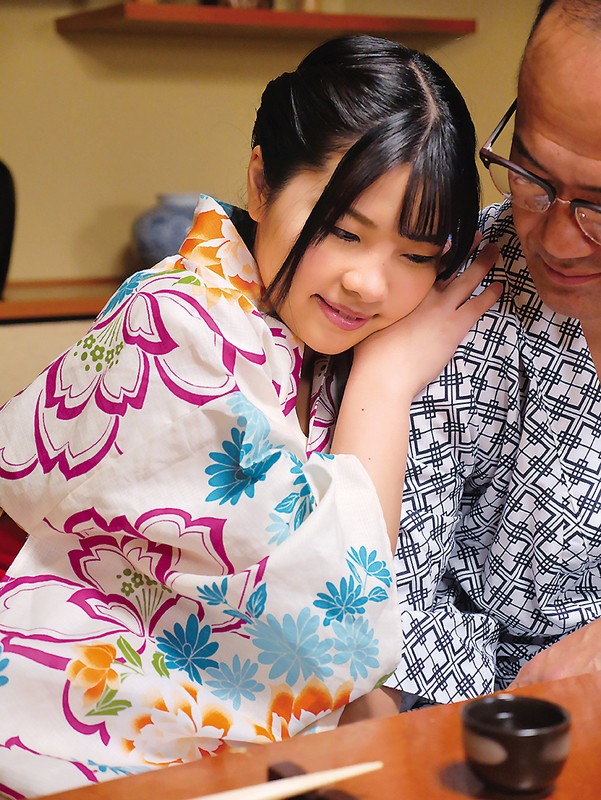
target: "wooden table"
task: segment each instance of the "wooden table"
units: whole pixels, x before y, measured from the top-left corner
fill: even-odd
[[[0,324],[62,320],[93,319],[100,311],[121,282],[121,279],[109,279],[14,281],[7,283],[0,301]]]
[[[486,791],[464,764],[460,730],[460,703],[423,709],[384,719],[372,720],[342,727],[332,732],[301,737],[277,744],[250,747],[242,753],[227,753],[197,762],[103,783],[81,790],[74,790],[50,796],[54,800],[179,800],[265,781],[267,766],[282,761],[293,761],[309,771],[338,767],[365,761],[382,760],[385,766],[381,771],[338,784],[334,788],[352,793],[359,800],[427,800],[496,797]],[[570,754],[550,800],[599,800],[601,796],[601,673],[534,686],[518,692],[559,702],[571,712],[573,723]]]

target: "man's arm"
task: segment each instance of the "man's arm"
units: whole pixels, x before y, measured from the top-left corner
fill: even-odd
[[[519,688],[536,683],[560,679],[592,672],[601,671],[601,619],[589,623],[555,643],[535,656],[523,666],[509,688]]]
[[[497,633],[497,624],[486,615],[462,611],[456,606],[457,584],[448,578],[449,560],[455,551],[456,537],[464,519],[466,482],[476,465],[477,447],[470,434],[479,429],[470,378],[471,371],[460,350],[443,372],[413,404],[410,443],[399,542],[395,557],[396,579],[404,638],[401,661],[397,669],[387,682],[387,686],[421,696],[436,702],[452,702],[493,690]]]

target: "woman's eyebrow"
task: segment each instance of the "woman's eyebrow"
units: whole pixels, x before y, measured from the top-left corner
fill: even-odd
[[[353,208],[349,208],[345,211],[344,216],[349,216],[365,226],[369,228],[376,228],[377,226],[375,222],[360,212]]]
[[[545,166],[541,164],[533,157],[517,133],[514,134],[513,144],[518,152],[531,163],[534,167],[547,175],[553,175]],[[601,186],[579,184],[574,187],[579,190],[601,194]]]

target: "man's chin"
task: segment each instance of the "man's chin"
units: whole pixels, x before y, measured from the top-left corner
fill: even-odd
[[[590,290],[583,287],[579,288],[556,287],[533,273],[532,278],[537,292],[545,305],[554,312],[563,316],[579,319],[594,318],[601,318],[601,295],[597,304],[591,295]]]
[[[601,308],[594,309],[589,298],[570,297],[558,291],[546,291],[542,290],[539,294],[545,305],[555,313],[567,317],[581,320],[589,318],[597,318],[601,317]]]

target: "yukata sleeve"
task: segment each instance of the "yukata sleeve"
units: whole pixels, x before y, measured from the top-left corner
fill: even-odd
[[[230,726],[227,740],[254,741],[291,735],[335,716],[346,703],[370,691],[392,671],[400,659],[401,639],[389,541],[376,491],[358,459],[350,455],[305,455],[306,440],[299,427],[293,402],[283,401],[297,353],[282,330],[274,332],[239,293],[204,286],[193,275],[149,273],[110,305],[88,334],[3,412],[0,425],[7,438],[2,454],[1,504],[31,534],[11,576],[50,570],[45,560],[63,571],[57,590],[72,614],[59,622],[83,631],[89,625],[87,608],[67,603],[71,586],[90,586],[102,596],[134,598],[155,581],[161,604],[131,610],[139,627],[121,635],[138,653],[137,630],[151,632],[158,650],[148,646],[143,655],[151,672],[157,651],[171,677],[183,673],[199,687],[198,704],[220,703]],[[16,444],[11,432],[29,413],[34,421],[20,426]]]
[[[426,698],[433,702],[450,702],[492,691],[494,682],[497,625],[486,615],[465,607],[453,582],[447,578],[447,568],[457,543],[457,535],[462,523],[464,494],[475,465],[475,435],[470,383],[463,359],[455,357],[439,377],[413,402],[409,451],[398,545],[395,556],[396,578],[404,643],[401,661],[386,685]]]
[[[308,457],[293,403],[282,402],[296,353],[258,314],[243,314],[224,304],[211,310],[213,322],[219,330],[217,338],[210,336],[201,368],[216,373],[226,365],[232,383],[227,392],[198,409],[202,423],[184,425],[190,461],[187,473],[195,475],[194,493],[199,503],[194,512],[221,522],[219,569],[198,566],[189,574],[183,571],[177,582],[178,591],[205,599],[204,612],[212,618],[213,631],[225,630],[232,621],[231,611],[249,637],[247,652],[260,660],[264,686],[282,679],[293,692],[300,709],[309,701],[315,680],[326,686],[333,706],[366,693],[394,669],[401,652],[401,637],[392,572],[392,558],[381,507],[373,484],[356,456],[315,453]],[[240,645],[241,635],[223,639],[222,654]],[[223,601],[210,605],[214,585],[222,593]],[[215,578],[227,575],[226,584]]]

